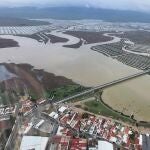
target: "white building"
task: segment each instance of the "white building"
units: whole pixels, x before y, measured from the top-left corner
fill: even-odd
[[[98,150],[113,150],[113,144],[110,143],[106,141],[98,141]]]
[[[24,136],[22,140],[20,150],[27,150],[31,149],[38,150],[45,150],[48,143],[48,139],[50,138],[46,137],[34,136]]]

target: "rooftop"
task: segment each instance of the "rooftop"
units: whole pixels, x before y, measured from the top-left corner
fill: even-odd
[[[38,150],[45,150],[48,142],[48,137],[33,136],[24,136],[22,140],[20,150],[27,150],[31,149]]]
[[[98,141],[98,150],[113,150],[113,144],[110,143],[106,141]]]

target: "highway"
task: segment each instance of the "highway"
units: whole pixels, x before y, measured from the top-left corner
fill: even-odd
[[[129,76],[118,79],[111,82],[100,85],[87,90],[83,92],[70,97],[68,97],[59,101],[53,103],[56,104],[63,103],[79,97],[82,96],[86,95],[87,94],[91,93],[97,90],[104,89],[115,85],[129,80],[142,76],[149,73],[150,71],[150,69],[148,69],[148,70],[137,73]]]

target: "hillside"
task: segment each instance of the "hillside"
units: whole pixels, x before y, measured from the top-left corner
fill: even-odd
[[[97,19],[106,21],[119,22],[150,22],[150,14],[141,12],[131,11],[114,10],[110,9],[91,8],[83,7],[51,7],[45,8],[27,7],[18,7],[16,8],[0,8],[0,16],[14,17],[35,18],[44,18],[63,19]]]

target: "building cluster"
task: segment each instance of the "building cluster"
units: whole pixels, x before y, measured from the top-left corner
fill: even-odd
[[[32,111],[33,107],[35,107],[35,106],[43,104],[46,100],[44,99],[40,99],[36,100],[36,102],[30,100],[30,98],[24,97],[22,97],[20,101],[21,106],[20,111],[21,112],[24,114],[28,113],[28,112]]]
[[[115,22],[117,23],[107,22],[98,20],[94,20],[94,23],[93,20],[83,20],[79,22],[77,21],[76,20],[77,25],[70,27],[69,30],[78,31],[88,31],[95,32],[108,31],[112,32],[110,31],[122,31],[124,32],[137,30],[141,29],[144,30],[148,30],[150,29],[149,27],[149,23],[134,23],[130,22],[126,23],[121,23]]]
[[[78,31],[87,31],[96,32],[111,31],[109,32],[113,31],[111,32],[116,31],[121,31],[125,32],[126,31],[130,31],[135,30],[135,27],[132,27],[127,25],[125,26],[124,24],[118,23],[119,24],[115,23],[117,24],[113,23],[107,22],[100,21],[102,22],[94,22],[96,23],[90,22],[80,22],[80,25],[74,26],[73,25],[70,29],[69,27],[69,30]]]
[[[24,114],[28,113],[32,111],[33,107],[35,107],[35,105],[39,105],[44,103],[46,101],[45,99],[41,99],[37,100],[36,104],[30,100],[27,100],[25,97],[24,100],[22,96],[22,99],[20,101],[21,108],[18,110],[17,111],[18,107],[18,104],[17,104],[13,106],[12,105],[8,106],[0,106],[0,129],[3,130],[1,129],[6,129],[8,125],[9,127],[12,122],[11,117],[12,116],[16,116],[14,115],[19,113],[17,112],[22,112]]]
[[[13,114],[15,111],[15,106],[4,106],[0,107],[0,116],[5,116],[6,115]]]
[[[53,131],[50,137],[45,144],[48,149],[53,150],[88,150],[86,149],[93,150],[107,150],[105,149],[111,150],[115,150],[118,148],[122,148],[138,150],[142,150],[142,149],[144,142],[147,143],[143,139],[144,135],[139,134],[138,131],[136,131],[132,128],[121,124],[121,123],[116,122],[109,119],[98,117],[95,116],[87,113],[82,113],[74,111],[73,108],[69,107],[65,105],[65,106],[56,107],[56,111],[54,111],[49,114],[47,114],[52,122],[58,123],[57,124],[57,130],[55,127],[55,131]],[[33,127],[39,126],[35,129],[39,130],[44,125],[46,121],[43,119]],[[32,138],[37,138],[33,136]],[[22,142],[24,141],[23,139]]]
[[[12,121],[11,123],[12,119],[11,121],[10,116],[15,114],[16,110],[16,106],[1,106],[0,109],[0,131],[4,131],[3,130],[11,128],[11,125]]]
[[[120,147],[124,147],[128,149],[133,148],[136,150],[140,150],[142,145],[142,139],[139,133],[130,127],[122,125],[123,124],[107,119],[101,118],[85,113],[82,114],[78,112],[73,111],[71,108],[68,108],[63,106],[58,109],[58,118],[60,122],[60,124],[64,127],[59,126],[58,131],[56,134],[66,136],[70,136],[77,135],[80,137],[96,139],[102,139],[107,141],[111,143],[114,143]],[[96,144],[96,148],[97,146],[99,144]]]

